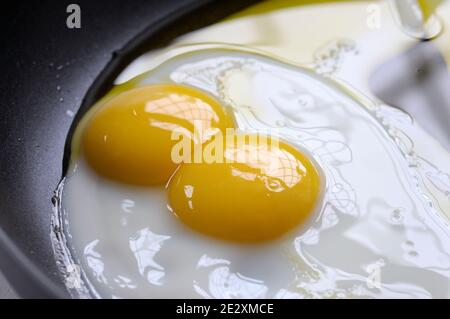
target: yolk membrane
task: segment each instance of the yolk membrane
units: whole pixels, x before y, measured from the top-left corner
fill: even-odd
[[[273,239],[304,223],[311,217],[318,201],[320,190],[320,177],[317,169],[309,158],[296,149],[281,141],[275,144],[272,137],[265,137],[262,144],[260,138],[252,138],[248,134],[241,143],[225,144],[219,161],[209,163],[205,162],[192,164],[183,163],[171,179],[168,188],[170,207],[182,222],[198,232],[215,237],[236,242],[258,242]],[[238,134],[231,139],[236,140]]]
[[[162,84],[139,87],[123,92],[107,100],[93,115],[89,120],[84,128],[81,139],[82,152],[88,163],[98,174],[116,181],[136,185],[153,185],[166,183],[178,165],[171,160],[171,149],[177,141],[172,139],[172,131],[177,130],[193,138],[195,121],[199,121],[203,128],[212,132],[224,131],[227,127],[233,127],[233,121],[218,101],[198,89],[174,84]]]

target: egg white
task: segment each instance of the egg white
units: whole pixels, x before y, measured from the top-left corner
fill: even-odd
[[[318,215],[306,231],[300,228],[278,240],[265,244],[241,245],[212,239],[187,229],[167,208],[167,198],[163,187],[139,188],[112,182],[96,175],[80,157],[75,158],[63,184],[61,212],[73,262],[81,265],[83,281],[91,296],[105,297],[164,298],[290,298],[325,297],[448,297],[450,284],[450,230],[442,208],[433,193],[422,184],[423,170],[425,159],[414,157],[414,145],[402,149],[408,142],[405,130],[416,131],[408,115],[355,94],[348,88],[306,69],[293,66],[254,52],[224,47],[185,52],[169,59],[151,71],[130,81],[134,86],[171,82],[193,86],[208,92],[232,109],[241,130],[256,132],[269,130],[298,148],[311,154],[324,170],[326,187]],[[371,281],[377,268],[382,275],[380,283]],[[428,174],[439,174],[439,170],[433,166],[426,166]]]

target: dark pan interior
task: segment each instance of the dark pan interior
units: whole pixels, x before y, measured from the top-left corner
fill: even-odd
[[[228,1],[200,0],[95,0],[80,0],[76,2],[81,8],[82,29],[67,29],[66,24],[66,8],[72,1],[62,0],[15,1],[1,7],[8,14],[0,20],[0,38],[3,44],[0,53],[1,76],[0,89],[0,267],[20,295],[24,297],[68,297],[56,268],[50,238],[51,197],[63,173],[63,156],[67,137],[71,130],[72,123],[77,121],[82,113],[109,89],[118,73],[134,58],[145,51],[165,45],[178,35],[212,23],[257,1],[254,0]],[[74,119],[67,114],[80,111]]]

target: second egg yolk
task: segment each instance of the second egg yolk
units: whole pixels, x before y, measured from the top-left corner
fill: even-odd
[[[306,222],[312,215],[318,201],[320,190],[320,180],[318,170],[308,157],[296,149],[281,141],[277,144],[273,143],[273,138],[258,139],[247,135],[240,143],[235,141],[239,135],[226,137],[236,143],[228,144],[223,147],[223,153],[216,157],[219,161],[207,163],[182,164],[172,178],[168,186],[170,207],[182,222],[201,233],[226,240],[238,242],[259,242],[276,238]]]
[[[171,160],[171,149],[177,141],[172,140],[172,131],[178,129],[193,137],[194,121],[200,121],[203,129],[213,133],[221,131],[233,126],[231,118],[224,110],[218,101],[198,89],[174,84],[161,84],[140,87],[118,94],[105,102],[92,116],[87,123],[82,134],[81,141],[82,151],[88,163],[96,172],[105,177],[121,182],[137,185],[153,185],[166,183],[178,165]]]

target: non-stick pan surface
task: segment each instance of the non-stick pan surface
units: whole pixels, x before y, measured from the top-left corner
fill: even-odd
[[[67,297],[62,280],[57,272],[50,239],[51,198],[63,172],[63,157],[66,139],[73,121],[72,114],[87,108],[110,88],[115,77],[130,60],[147,50],[165,45],[176,36],[216,21],[250,4],[255,0],[233,1],[190,0],[71,0],[35,1],[15,1],[1,6],[2,16],[0,20],[0,72],[1,76],[0,87],[0,267],[19,294],[24,297]],[[66,26],[67,6],[71,3],[77,3],[81,9],[81,29],[70,29]]]

